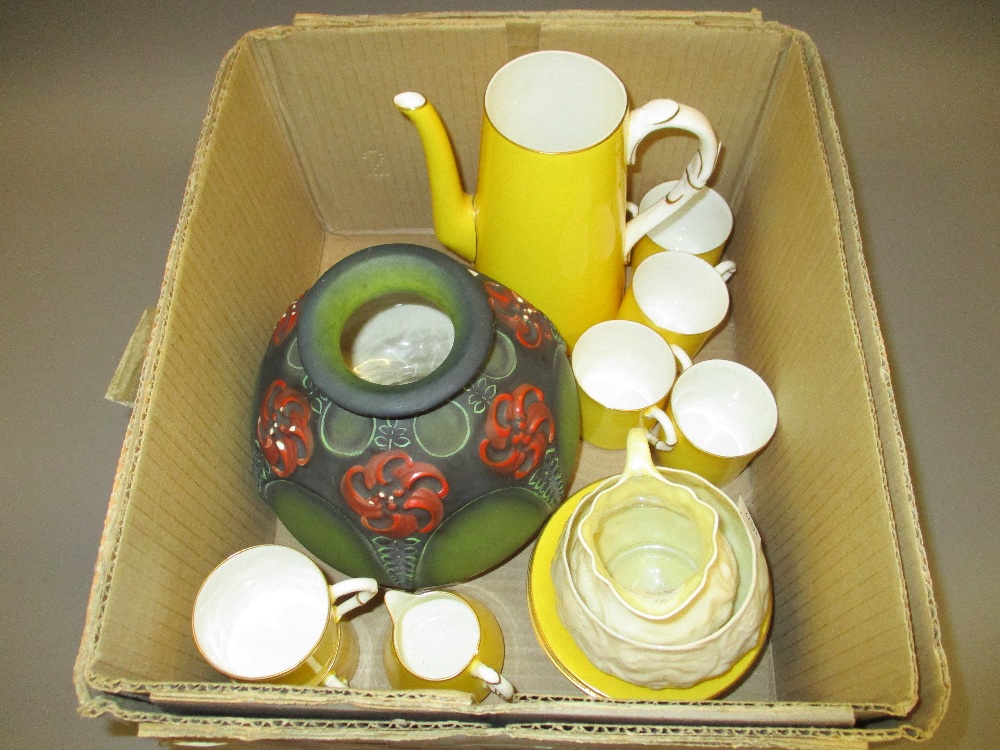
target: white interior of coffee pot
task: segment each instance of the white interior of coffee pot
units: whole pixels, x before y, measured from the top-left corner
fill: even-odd
[[[498,70],[488,85],[485,97],[486,114],[498,131],[512,141],[526,148],[547,153],[560,153],[580,150],[592,146],[608,137],[623,120],[627,107],[627,95],[623,84],[611,70],[597,60],[577,53],[555,50],[545,50],[516,58]]]

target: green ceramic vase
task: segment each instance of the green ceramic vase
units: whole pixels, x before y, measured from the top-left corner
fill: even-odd
[[[505,561],[532,539],[565,496],[579,445],[579,404],[565,343],[548,319],[512,290],[434,250],[416,245],[390,244],[362,250],[333,265],[277,322],[259,371],[253,439],[253,467],[261,495],[304,548],[346,575],[375,577],[384,586],[412,590],[467,580]]]

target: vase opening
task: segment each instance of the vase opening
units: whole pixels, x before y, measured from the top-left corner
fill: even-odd
[[[366,302],[352,314],[345,324],[340,343],[342,354],[350,369],[359,377],[368,382],[383,385],[402,385],[419,381],[437,370],[451,352],[455,337],[455,327],[449,316],[435,305],[417,295],[399,293],[385,295]]]
[[[481,281],[469,269],[435,250],[415,245],[395,244],[370,247],[348,256],[328,269],[303,297],[299,317],[299,352],[305,372],[319,390],[341,408],[359,415],[391,419],[426,413],[459,394],[488,359],[494,341],[493,314]]]

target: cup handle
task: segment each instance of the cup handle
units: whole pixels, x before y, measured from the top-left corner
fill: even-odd
[[[680,367],[681,372],[682,372],[688,369],[692,366],[692,360],[685,350],[684,350],[679,346],[675,344],[670,344],[670,347]]]
[[[634,163],[638,145],[648,134],[661,129],[680,129],[691,133],[699,139],[699,147],[683,175],[665,197],[637,215],[626,224],[623,247],[624,261],[628,262],[632,248],[639,239],[660,224],[705,186],[714,171],[721,147],[712,125],[704,115],[692,108],[669,99],[655,99],[632,111],[629,116],[626,146],[629,164]]]
[[[470,671],[472,675],[482,680],[490,690],[501,698],[506,701],[512,701],[515,692],[515,687],[502,675],[494,669],[479,661],[475,660]]]
[[[665,451],[671,451],[677,442],[677,437],[676,430],[672,422],[666,413],[658,407],[653,406],[646,409],[643,413],[643,418],[650,418],[656,421],[662,430],[665,439],[658,438],[652,431],[647,430],[646,435],[648,441],[656,450]]]
[[[354,578],[339,582],[330,586],[330,600],[334,602],[344,596],[354,594],[350,599],[334,607],[334,617],[338,622],[348,613],[354,609],[368,602],[378,591],[378,583],[372,578]]]
[[[736,271],[736,265],[732,260],[727,260],[721,262],[714,267],[715,269],[720,275],[724,281],[728,281]]]

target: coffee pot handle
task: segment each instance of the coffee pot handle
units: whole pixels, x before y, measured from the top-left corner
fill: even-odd
[[[490,690],[501,698],[506,701],[512,701],[515,692],[515,687],[501,674],[496,670],[477,660],[475,660],[470,671],[472,675],[482,680]]]
[[[677,129],[687,131],[699,139],[699,147],[684,173],[665,197],[627,222],[623,247],[626,263],[636,242],[666,219],[703,188],[714,171],[721,147],[712,125],[704,115],[692,108],[669,99],[655,99],[631,112],[627,129],[626,152],[629,164],[634,163],[639,143],[649,134],[660,129]]]

